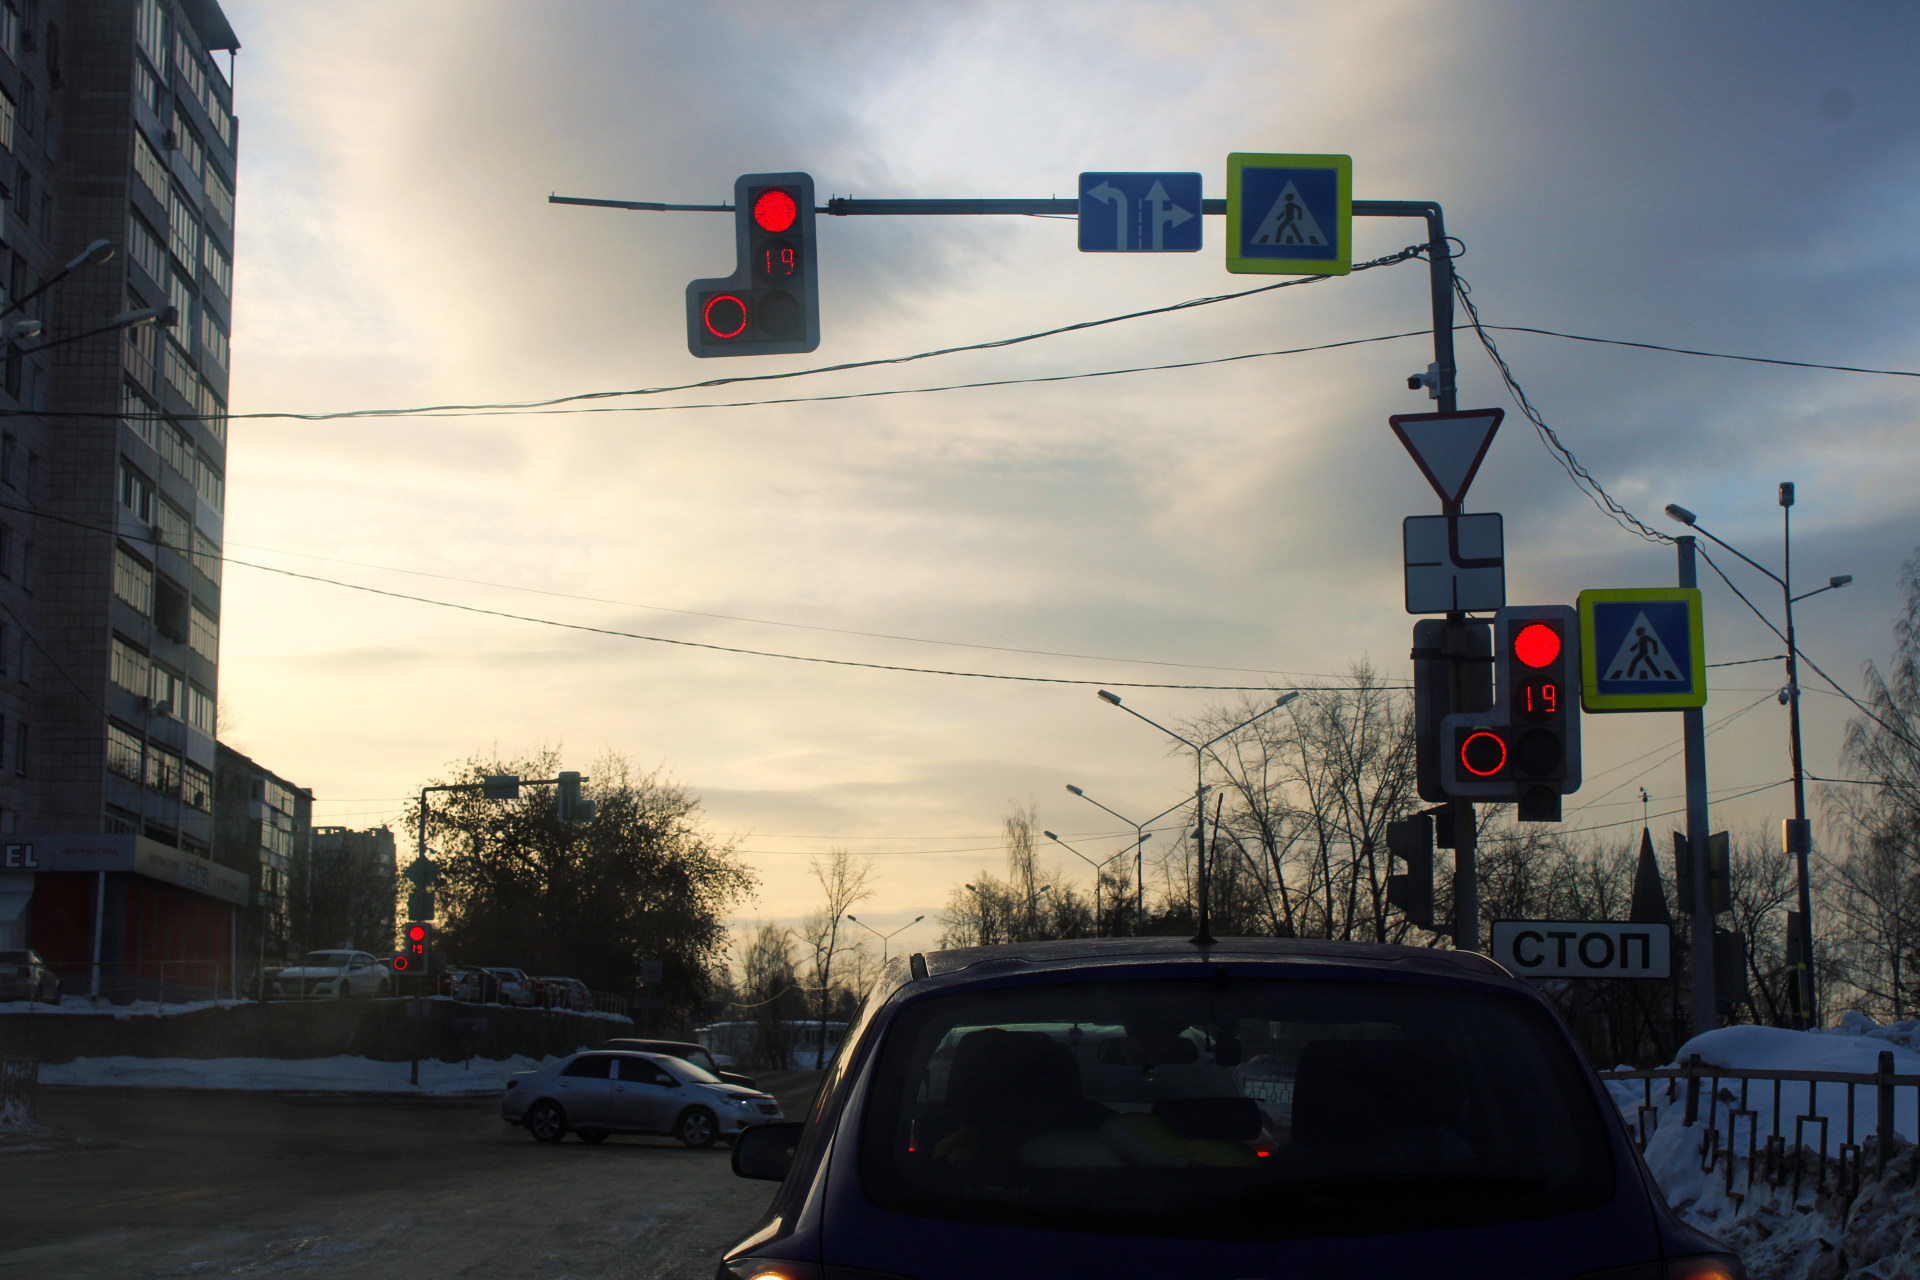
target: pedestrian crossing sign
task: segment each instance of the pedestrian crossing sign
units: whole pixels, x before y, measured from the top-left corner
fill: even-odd
[[[1346,275],[1351,271],[1351,157],[1346,155],[1231,153],[1228,158],[1227,233],[1227,269],[1232,274]]]
[[[1592,589],[1579,593],[1578,609],[1581,631],[1582,701],[1584,710],[1591,713],[1676,710],[1703,707],[1707,696],[1700,592],[1693,588]]]

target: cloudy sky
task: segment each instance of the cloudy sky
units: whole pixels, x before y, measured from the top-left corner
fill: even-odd
[[[718,203],[741,172],[807,170],[823,197],[1071,196],[1081,170],[1199,170],[1220,197],[1230,150],[1350,153],[1357,197],[1439,200],[1487,321],[1805,361],[1915,370],[1920,16],[1907,6],[1152,3],[272,3],[225,0],[237,32],[241,166],[233,409],[240,413],[512,401],[807,368],[979,342],[1266,283],[1224,272],[1219,218],[1198,255],[1080,255],[1072,221],[1024,218],[820,219],[823,344],[812,356],[696,361],[684,345],[684,284],[733,267],[727,218],[550,206],[547,195]],[[1417,263],[1005,349],[774,384],[623,400],[621,412],[234,425],[227,550],[235,559],[434,600],[676,640],[881,664],[1112,682],[1229,685],[1338,674],[1361,658],[1406,673],[1399,521],[1437,507],[1385,420],[1432,407],[1404,383],[1432,357],[1424,340],[1045,385],[739,409],[705,404],[1121,369],[1399,333],[1428,324],[1426,268]],[[1070,781],[1137,818],[1176,802],[1188,775],[1150,731],[1077,686],[899,673],[717,653],[484,616],[236,566],[226,580],[222,696],[231,741],[317,794],[319,820],[364,827],[393,819],[411,790],[473,752],[560,745],[574,768],[613,748],[692,787],[765,881],[747,916],[790,918],[810,907],[807,856],[840,845],[875,857],[880,890],[865,917],[887,927],[935,910],[955,883],[992,864],[1008,802],[1037,801],[1043,824],[1110,851],[1115,823],[1062,789]],[[1506,333],[1499,341],[1540,412],[1613,496],[1654,525],[1669,500],[1769,565],[1780,552],[1776,482],[1797,481],[1796,573],[1857,579],[1801,609],[1802,646],[1843,684],[1889,653],[1900,565],[1920,540],[1915,379],[1749,365]],[[1461,405],[1510,411],[1468,505],[1505,514],[1510,601],[1569,604],[1581,588],[1671,584],[1674,552],[1621,531],[1575,489],[1511,404],[1483,352],[1461,338]],[[1568,827],[1630,836],[1645,785],[1656,814],[1680,807],[1677,715],[1588,717],[1585,790],[1569,800]],[[1710,740],[1711,785],[1729,796],[1788,776],[1777,663],[1719,670],[1708,725],[1753,706]],[[1712,660],[1780,652],[1734,596],[1707,584]],[[1807,694],[1808,766],[1834,775],[1846,705]],[[1719,806],[1715,826],[1775,823],[1790,801],[1783,785]],[[1140,688],[1128,704],[1174,721],[1227,694]],[[1372,218],[1356,226],[1356,259],[1413,243],[1420,224]],[[932,944],[931,919],[895,943]]]

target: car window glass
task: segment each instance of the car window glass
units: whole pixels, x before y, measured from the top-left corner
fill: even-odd
[[[1208,981],[1094,982],[978,991],[923,1001],[904,1011],[887,1033],[863,1130],[863,1179],[868,1195],[886,1208],[930,1216],[1059,1230],[1254,1239],[1425,1229],[1571,1213],[1603,1203],[1612,1192],[1612,1165],[1603,1130],[1574,1055],[1544,1011],[1521,999],[1452,988],[1246,979],[1223,986]]]
[[[722,1082],[717,1077],[701,1067],[685,1059],[676,1056],[671,1059],[672,1069],[685,1079],[700,1083],[715,1084]]]
[[[574,1060],[561,1072],[563,1076],[602,1079],[608,1078],[614,1059],[604,1055],[588,1055]]]
[[[670,1087],[675,1083],[669,1075],[658,1066],[643,1059],[626,1059],[621,1061],[621,1079],[645,1084]]]

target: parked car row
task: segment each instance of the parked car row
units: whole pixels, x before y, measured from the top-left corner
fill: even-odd
[[[593,1008],[591,992],[581,980],[559,976],[535,977],[518,968],[495,966],[454,965],[441,974],[440,992],[459,1000],[522,1007],[558,1008],[585,1012]]]

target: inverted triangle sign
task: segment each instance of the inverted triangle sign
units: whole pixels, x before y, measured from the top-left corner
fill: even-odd
[[[1389,424],[1442,501],[1444,509],[1457,512],[1505,415],[1501,408],[1439,413],[1392,415]]]

